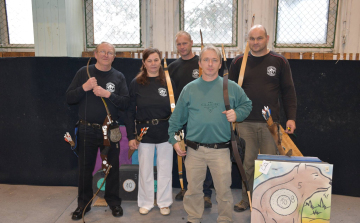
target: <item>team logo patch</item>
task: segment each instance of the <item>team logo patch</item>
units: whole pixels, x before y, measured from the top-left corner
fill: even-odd
[[[115,84],[114,84],[110,82],[106,84],[106,90],[110,92],[115,92]]]
[[[158,89],[159,95],[164,97],[167,96],[167,92],[165,88],[160,88]]]
[[[219,103],[207,102],[209,103],[202,103],[201,106],[209,111],[209,113],[212,113],[213,110],[219,106]]]
[[[267,74],[270,76],[275,76],[276,74],[276,68],[274,66],[271,66],[267,67]]]
[[[192,73],[192,77],[196,79],[199,78],[199,69],[194,69]]]

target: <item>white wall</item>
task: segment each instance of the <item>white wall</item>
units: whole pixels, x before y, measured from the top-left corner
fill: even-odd
[[[340,0],[339,5],[337,25],[336,32],[336,42],[334,52],[337,53],[360,53],[360,15],[358,12],[360,8],[360,0]]]
[[[34,29],[35,51],[35,56],[69,56],[80,57],[81,53],[84,49],[84,36],[83,31],[84,27],[83,18],[83,8],[82,1],[78,0],[32,0]]]

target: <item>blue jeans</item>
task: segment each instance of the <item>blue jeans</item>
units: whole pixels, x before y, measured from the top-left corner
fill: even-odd
[[[210,186],[211,186],[213,182],[209,167],[207,167],[206,177],[204,181],[203,188],[204,197],[208,197],[211,198],[212,192],[211,188],[210,190]]]

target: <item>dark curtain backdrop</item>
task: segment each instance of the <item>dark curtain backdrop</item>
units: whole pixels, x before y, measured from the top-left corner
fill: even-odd
[[[63,138],[64,133],[68,131],[72,133],[77,117],[77,106],[67,106],[65,99],[65,92],[78,69],[87,63],[87,58],[49,58],[33,57],[31,58],[0,58],[1,92],[0,102],[1,108],[0,116],[1,126],[0,138],[2,143],[0,155],[0,183],[13,184],[44,185],[58,186],[77,185],[77,159]],[[334,61],[290,60],[295,85],[298,98],[298,105],[296,137],[292,137],[300,150],[306,156],[315,156],[326,162],[334,164],[333,185],[333,193],[354,196],[360,196],[360,191],[357,187],[360,183],[359,174],[360,168],[358,164],[360,139],[359,115],[360,105],[360,73],[360,61],[339,61],[336,65]],[[124,74],[129,84],[138,72],[141,65],[141,59],[116,58],[112,66]],[[241,179],[234,164],[233,169],[233,188],[239,188]],[[176,162],[174,164],[173,186],[179,187]],[[232,62],[229,58],[228,65]],[[286,123],[284,118],[281,123]]]

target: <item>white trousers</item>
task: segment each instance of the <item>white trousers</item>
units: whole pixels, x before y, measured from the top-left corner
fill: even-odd
[[[154,166],[153,162],[154,158],[155,148],[157,149],[157,157],[156,161],[157,165],[157,204],[159,208],[168,207],[173,203],[172,192],[172,177],[173,155],[173,148],[171,144],[167,142],[158,144],[146,143],[140,143],[138,147],[139,168],[138,199],[138,206],[150,210],[154,207]]]

